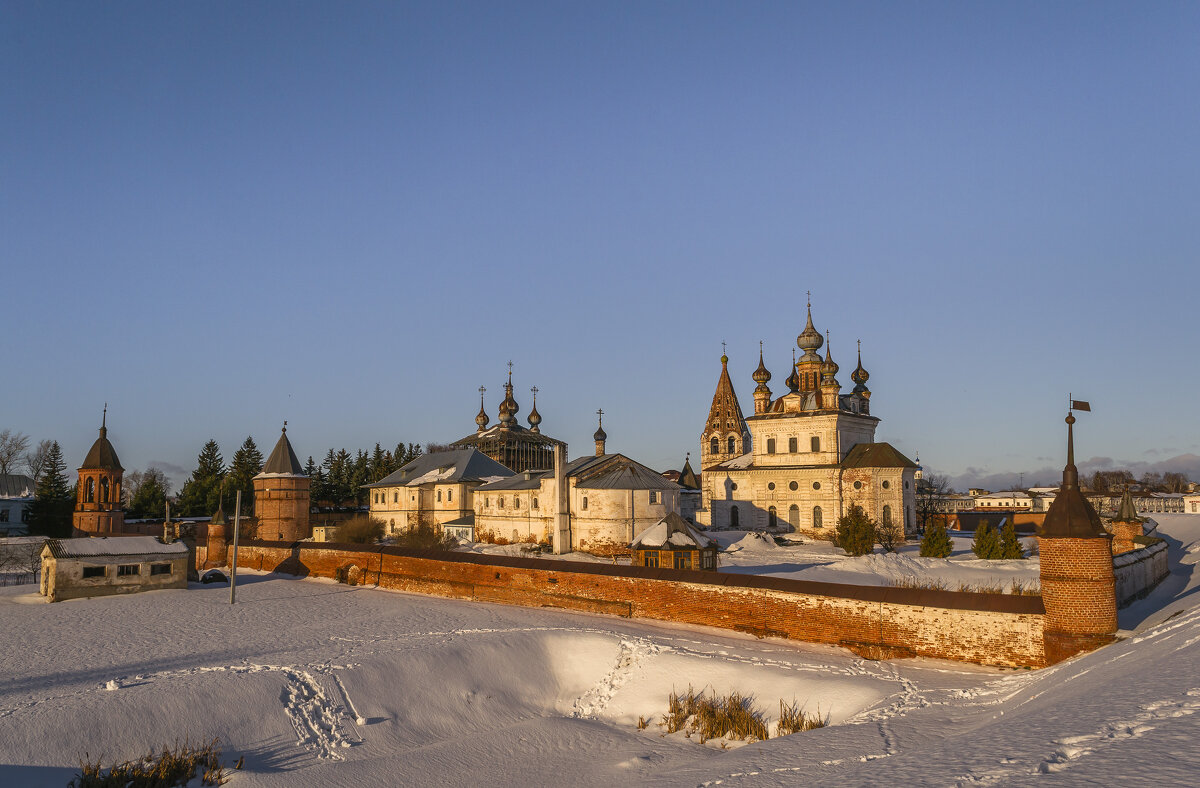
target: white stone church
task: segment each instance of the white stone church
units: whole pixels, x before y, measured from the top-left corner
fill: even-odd
[[[870,414],[869,375],[862,366],[860,347],[858,365],[850,377],[856,386],[844,395],[836,377],[839,370],[827,346],[824,360],[817,352],[826,342],[813,326],[810,304],[807,325],[796,341],[803,353],[786,380],[787,392],[774,399],[767,384],[772,379],[762,360],[752,377],[755,382],[753,416],[744,417],[727,370],[728,358],[722,355],[722,368],[702,438],[702,504],[696,522],[718,528],[791,527],[799,532],[828,539],[838,520],[851,504],[859,504],[876,522],[912,530],[915,526],[915,463],[888,444],[874,441],[879,419]]]

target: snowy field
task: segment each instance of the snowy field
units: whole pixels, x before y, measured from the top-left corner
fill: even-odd
[[[742,636],[717,630],[442,599],[263,574],[244,576],[235,606],[229,606],[226,586],[44,604],[29,586],[0,589],[4,681],[0,685],[0,786],[66,785],[87,753],[107,760],[133,758],[163,744],[220,737],[227,764],[245,756],[245,769],[232,775],[230,786],[335,785],[573,785],[656,784],[698,786],[839,785],[1196,785],[1200,766],[1200,579],[1192,575],[1200,552],[1200,516],[1160,516],[1160,534],[1169,539],[1173,573],[1152,596],[1121,612],[1121,642],[1043,671],[1001,671],[933,660],[865,661],[841,649]],[[638,716],[661,718],[670,690],[689,686],[751,692],[772,721],[781,698],[829,715],[830,727],[729,749],[636,726]]]

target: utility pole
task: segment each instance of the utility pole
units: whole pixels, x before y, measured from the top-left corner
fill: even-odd
[[[240,523],[240,515],[242,491],[238,489],[236,495],[233,543],[233,554],[231,564],[230,591],[230,605],[234,604],[236,600],[236,585],[237,557]]]

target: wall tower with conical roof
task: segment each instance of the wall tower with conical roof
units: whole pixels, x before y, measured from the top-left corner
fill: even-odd
[[[310,510],[310,480],[299,461],[286,435],[286,421],[279,439],[262,470],[253,480],[257,534],[259,539],[293,542],[311,537]]]
[[[728,356],[723,354],[721,358],[721,371],[701,440],[701,468],[705,469],[740,456],[749,450],[750,435],[728,371]]]
[[[1067,457],[1062,483],[1039,531],[1040,575],[1041,592],[1046,611],[1043,636],[1047,663],[1051,664],[1111,642],[1117,629],[1116,602],[1111,540],[1098,515],[1079,487],[1078,472],[1074,463],[1073,440],[1074,415],[1069,413],[1066,420],[1068,426]]]
[[[121,508],[121,490],[124,470],[107,435],[105,406],[98,438],[92,446],[78,470],[77,500],[73,518],[73,524],[76,535],[102,535],[122,532],[124,524],[124,514]]]

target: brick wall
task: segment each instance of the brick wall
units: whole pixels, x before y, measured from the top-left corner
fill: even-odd
[[[924,656],[1006,666],[1041,666],[1046,664],[1043,642],[1044,611],[1040,597],[954,592],[821,583],[769,577],[414,550],[391,547],[253,541],[239,547],[240,567],[331,578],[355,565],[364,584],[424,594],[535,607],[549,607],[718,627],[756,634],[844,646],[870,658]]]

